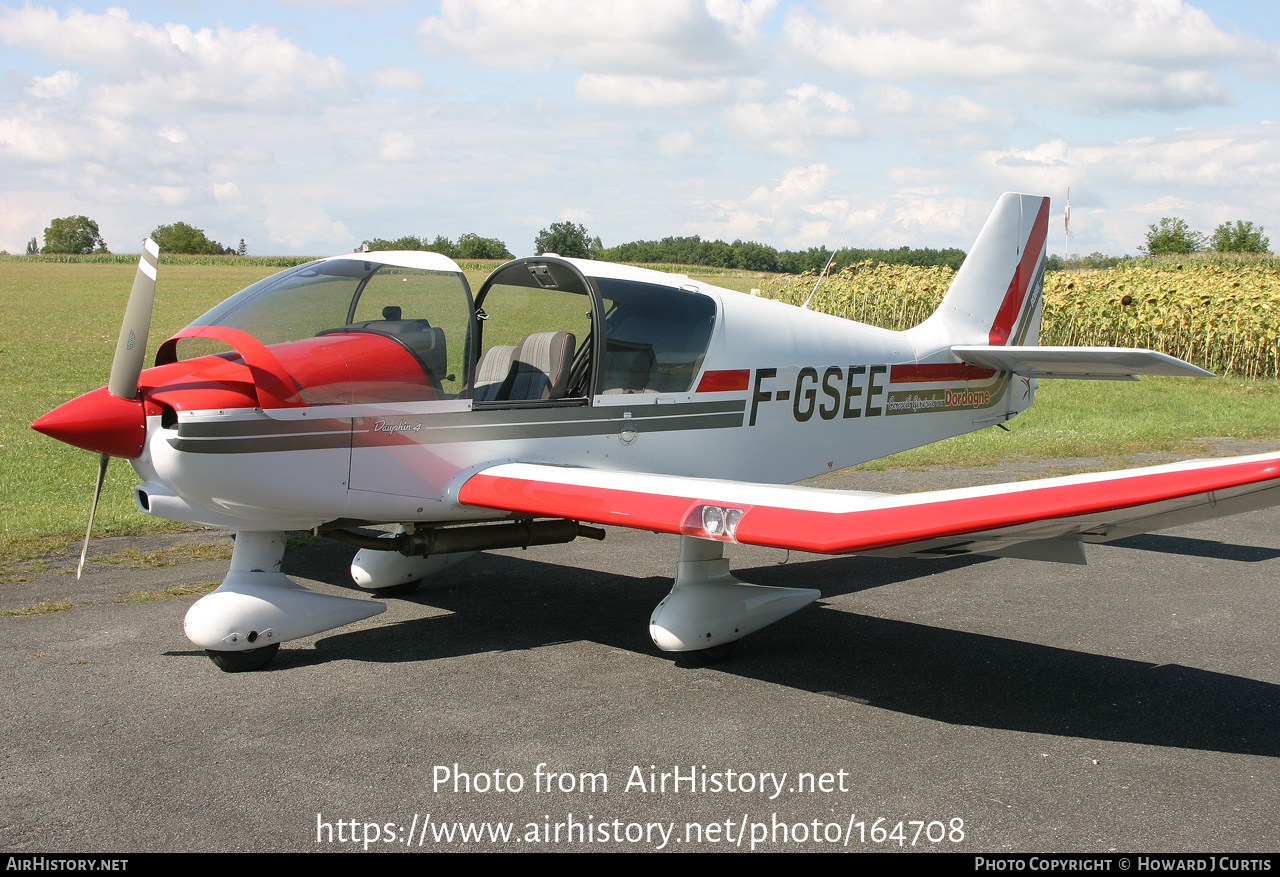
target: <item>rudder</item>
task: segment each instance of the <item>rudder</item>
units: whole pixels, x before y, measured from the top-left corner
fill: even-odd
[[[998,201],[937,310],[925,322],[910,331],[915,348],[920,351],[959,344],[988,345],[1036,345],[1039,341],[1042,285],[1048,224],[1049,197],[1005,192]]]

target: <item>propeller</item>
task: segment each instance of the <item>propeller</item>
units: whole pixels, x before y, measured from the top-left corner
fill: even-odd
[[[109,393],[118,397],[132,399],[138,396],[138,381],[143,365],[154,300],[159,252],[158,246],[149,236],[145,241],[123,320],[108,384]]]
[[[110,456],[104,453],[100,454],[99,469],[88,523],[76,571],[76,579],[80,580],[82,571],[87,555],[87,550],[102,488]]]
[[[159,252],[159,248],[149,236],[144,243],[126,308],[107,386],[108,393],[116,397],[132,400],[139,397],[139,379],[143,366],[154,301]],[[100,454],[98,474],[86,533],[76,573],[79,581],[86,559],[88,546],[110,456],[104,452]]]

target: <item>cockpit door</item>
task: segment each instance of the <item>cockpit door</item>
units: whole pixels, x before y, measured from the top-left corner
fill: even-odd
[[[601,341],[595,329],[603,320],[600,300],[590,281],[569,262],[553,257],[534,257],[506,263],[488,277],[477,295],[477,355],[472,378],[473,398],[476,408],[496,408],[538,404],[561,405],[589,405],[595,390],[596,364],[601,359]]]

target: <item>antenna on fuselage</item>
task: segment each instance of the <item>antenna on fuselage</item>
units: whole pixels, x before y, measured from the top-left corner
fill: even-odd
[[[842,237],[828,259],[826,264],[820,273],[811,292],[801,308],[804,309],[810,309],[810,304],[819,287],[822,280],[826,275],[845,237],[843,234]]]

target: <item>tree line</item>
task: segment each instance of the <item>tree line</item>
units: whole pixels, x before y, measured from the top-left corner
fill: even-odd
[[[1268,254],[1270,243],[1263,226],[1255,226],[1253,222],[1237,220],[1221,223],[1210,235],[1194,231],[1185,220],[1177,217],[1162,217],[1158,223],[1149,226],[1143,242],[1138,248],[1143,256],[1184,255],[1205,252],[1215,252],[1221,254]],[[1109,256],[1097,251],[1087,255],[1074,255],[1064,260],[1062,256],[1050,255],[1046,261],[1046,270],[1104,270],[1134,258],[1130,256]]]
[[[816,247],[801,251],[780,250],[754,241],[703,240],[700,236],[670,237],[652,241],[636,241],[605,248],[599,236],[592,236],[583,224],[558,222],[539,231],[534,242],[535,254],[553,253],[568,258],[586,258],[612,262],[689,265],[780,273],[798,273],[822,270],[831,256],[831,249]],[[502,240],[464,233],[456,243],[444,236],[428,237],[405,236],[395,239],[375,238],[364,241],[358,251],[397,250],[419,250],[436,252],[454,259],[509,259],[514,257]],[[947,265],[957,269],[966,255],[963,250],[900,247],[896,249],[870,249],[844,248],[837,252],[832,270],[867,260],[923,266]]]
[[[540,231],[535,240],[535,251],[539,254],[551,252],[564,256],[630,263],[654,263],[701,266],[779,273],[820,272],[832,257],[832,251],[824,247],[814,247],[803,251],[778,249],[760,242],[736,240],[731,244],[721,240],[704,240],[698,235],[629,242],[605,248],[598,237],[592,237],[582,224],[560,222]],[[967,254],[961,249],[904,248],[894,249],[843,248],[836,252],[832,265],[832,271],[863,261],[871,261],[929,267],[943,265],[958,269]]]
[[[1221,253],[1250,253],[1263,254],[1269,252],[1270,240],[1264,234],[1265,228],[1246,221],[1223,222],[1209,235],[1192,230],[1186,221],[1177,217],[1162,217],[1158,224],[1151,225],[1140,249],[1145,255],[1153,256],[1173,254],[1187,254],[1212,250]]]
[[[97,223],[83,215],[55,218],[43,232],[43,247],[35,237],[27,243],[26,255],[110,253]],[[202,255],[247,255],[247,245],[242,237],[237,248],[226,247],[208,238],[203,231],[184,222],[157,226],[149,235],[163,253]]]
[[[474,233],[466,233],[461,235],[456,243],[447,237],[438,235],[432,241],[425,237],[404,236],[396,239],[388,239],[376,238],[364,241],[356,251],[402,250],[435,252],[453,259],[500,260],[508,260],[514,258],[504,242],[496,238],[486,238]]]
[[[830,261],[833,271],[864,262],[959,268],[967,254],[959,248],[942,249],[901,247],[894,249],[841,248],[834,254],[824,246],[801,250],[782,250],[754,241],[703,240],[699,235],[634,241],[607,248],[580,223],[557,222],[539,231],[534,240],[535,252],[614,262],[687,265],[791,274],[821,271]],[[1221,253],[1268,253],[1270,244],[1264,228],[1249,221],[1222,222],[1210,235],[1192,230],[1184,219],[1165,216],[1151,225],[1139,250],[1147,256],[1215,251]],[[455,242],[446,236],[365,240],[357,251],[384,250],[422,250],[436,252],[454,259],[483,260],[513,259],[513,255],[503,241],[466,232]],[[27,255],[110,253],[96,222],[83,215],[54,219],[44,231],[44,246],[33,237],[26,247]],[[155,228],[150,235],[164,253],[204,255],[247,255],[247,246],[243,238],[235,249],[212,240],[200,229],[181,221]],[[1048,256],[1046,270],[1110,268],[1131,257],[1093,253],[1087,256]]]

